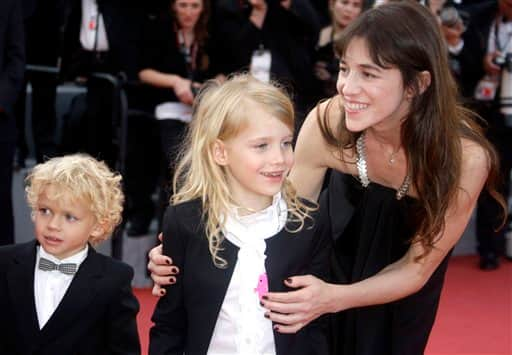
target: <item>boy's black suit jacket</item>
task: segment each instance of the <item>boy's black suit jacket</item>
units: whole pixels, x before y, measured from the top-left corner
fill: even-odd
[[[156,323],[150,332],[150,355],[177,354],[189,354],[198,355],[207,353],[213,332],[237,259],[238,248],[227,240],[222,241],[222,250],[218,255],[227,261],[227,268],[217,268],[212,261],[201,216],[201,203],[196,200],[169,207],[164,218],[163,233],[164,254],[172,256],[173,261],[180,269],[176,284],[168,287],[166,296],[159,300],[152,319]],[[301,232],[293,233],[283,230],[276,235],[266,240],[267,246],[265,263],[270,291],[276,292],[289,290],[283,283],[286,278],[297,275],[312,274],[326,279],[329,268],[330,239],[328,235],[319,229],[326,225],[318,211],[311,214],[316,221],[307,220]],[[296,334],[283,334],[273,331],[277,355],[328,354],[326,318],[322,318],[307,326]],[[286,227],[291,231],[298,226],[289,222]]]
[[[87,258],[83,262],[58,307],[43,328],[39,330],[34,295],[34,274],[36,258],[36,241],[8,246],[0,248],[0,354],[19,355],[23,354],[58,355],[88,354],[92,355],[113,354],[141,354],[136,321],[139,305],[131,290],[133,271],[130,266],[98,253],[90,246]]]

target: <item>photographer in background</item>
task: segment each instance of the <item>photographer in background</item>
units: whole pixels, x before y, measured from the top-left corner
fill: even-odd
[[[320,21],[311,0],[217,0],[217,4],[213,28],[217,37],[223,40],[216,43],[216,51],[222,65],[221,70],[224,74],[246,69],[254,76],[260,80],[276,79],[292,90],[294,102],[297,113],[296,126],[300,127],[304,115],[316,102],[311,99],[314,79],[312,71],[312,57],[320,26]]]
[[[179,145],[183,138],[184,131],[191,118],[192,106],[195,94],[205,80],[214,76],[209,48],[210,39],[207,34],[210,9],[209,0],[170,0],[168,8],[154,19],[149,19],[143,35],[143,47],[141,53],[141,68],[139,75],[140,80],[152,87],[148,105],[158,121],[157,125],[160,138],[160,148],[162,167],[163,194],[161,194],[161,204],[167,206],[171,192],[171,184],[173,173],[173,167]],[[146,233],[153,214],[150,207],[150,194],[146,194],[136,203],[127,231],[129,235],[141,235]],[[162,206],[161,211],[166,209]]]
[[[137,73],[138,61],[137,55],[140,35],[141,11],[137,0],[68,0],[63,3],[65,16],[63,30],[64,32],[62,62],[60,77],[63,81],[73,81],[87,85],[86,111],[73,129],[65,130],[61,150],[66,153],[85,152],[101,160],[105,160],[111,168],[115,167],[118,156],[118,147],[113,143],[119,118],[114,116],[118,103],[112,98],[115,91],[111,82],[95,78],[90,74],[103,73],[118,78],[134,79]]]
[[[501,170],[503,181],[500,191],[507,202],[509,197],[510,173],[512,166],[512,127],[508,124],[504,114],[503,95],[507,95],[504,89],[512,88],[512,76],[508,75],[506,63],[507,53],[512,50],[511,42],[512,34],[512,0],[494,0],[472,4],[461,9],[469,14],[469,24],[466,31],[462,31],[459,25],[450,26],[447,15],[442,28],[451,54],[452,64],[457,64],[452,69],[460,85],[461,92],[464,98],[469,99],[470,108],[475,109],[488,124],[487,135],[489,139],[496,147],[500,155]],[[499,267],[500,259],[504,249],[504,235],[507,228],[500,228],[500,218],[499,207],[486,192],[482,192],[479,199],[477,209],[477,223],[476,230],[481,270],[493,270]]]
[[[482,68],[482,60],[475,55],[478,51],[478,43],[466,38],[466,31],[469,21],[469,15],[453,6],[446,6],[439,10],[439,18],[441,27],[441,31],[444,36],[448,50],[450,67],[459,87],[461,98],[466,106],[470,108],[476,109],[474,97],[474,93],[475,87],[482,75],[482,71],[474,68]]]

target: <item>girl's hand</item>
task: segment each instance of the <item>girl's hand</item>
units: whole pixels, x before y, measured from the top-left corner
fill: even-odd
[[[332,285],[325,282],[311,275],[292,277],[284,281],[287,286],[293,288],[299,288],[299,290],[281,293],[267,293],[262,300],[263,306],[269,310],[266,314],[271,321],[278,323],[274,326],[277,331],[281,333],[295,333],[315,319],[324,314],[334,312],[332,305]]]
[[[178,267],[172,265],[172,259],[169,257],[162,254],[162,244],[159,245],[151,249],[148,254],[149,260],[147,267],[151,273],[151,277],[154,283],[152,294],[159,297],[165,295],[166,291],[162,286],[175,284],[176,280],[175,276],[179,273]],[[160,233],[157,238],[162,242],[162,233]]]

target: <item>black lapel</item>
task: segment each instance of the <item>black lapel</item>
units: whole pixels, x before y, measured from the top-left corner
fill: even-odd
[[[26,344],[36,343],[35,342],[39,333],[39,328],[35,303],[34,292],[34,274],[36,254],[36,240],[28,243],[21,245],[13,260],[16,265],[7,271],[7,279],[9,294],[13,307],[18,310],[16,313],[16,327],[18,327],[17,333],[25,337]]]
[[[44,338],[45,342],[62,333],[62,329],[70,326],[78,319],[78,315],[84,310],[94,298],[96,291],[97,280],[103,276],[101,258],[93,248],[89,246],[88,256],[81,265],[59,305],[46,324],[41,330],[41,334]]]
[[[277,275],[283,275],[282,268],[287,265],[285,258],[283,258],[283,254],[286,250],[286,253],[291,252],[288,238],[290,237],[288,232],[283,228],[278,234],[266,240],[267,247],[265,252],[266,256],[265,265],[265,269],[267,274],[269,291],[274,292],[283,291],[283,280],[278,279]]]
[[[206,331],[197,334],[190,340],[202,344],[196,348],[203,349],[200,353],[206,354],[210,343],[219,313],[232,277],[237,260],[237,255],[239,250],[240,249],[226,239],[223,240],[222,247],[223,249],[219,252],[219,256],[227,261],[227,267],[224,269],[213,266],[204,268],[205,272],[208,272],[208,277],[217,281],[217,286],[206,290],[205,295],[212,306],[204,309],[208,314],[201,315],[204,320],[204,326]],[[208,249],[206,249],[208,256],[205,260],[212,264]]]
[[[283,292],[288,290],[284,284],[283,275],[289,275],[290,260],[284,256],[285,254],[294,253],[293,243],[301,243],[301,240],[290,241],[290,238],[300,238],[296,235],[291,235],[284,227],[277,235],[266,240],[267,245],[266,252],[265,268],[267,273],[269,292]],[[294,337],[287,334],[278,333],[280,332],[273,331],[275,341],[276,351],[277,354],[287,354],[292,346],[291,342]],[[296,226],[289,227],[294,229]]]

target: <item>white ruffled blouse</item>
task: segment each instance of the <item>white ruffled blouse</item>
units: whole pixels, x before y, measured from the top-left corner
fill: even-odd
[[[260,296],[268,290],[268,286],[265,267],[265,256],[266,244],[265,240],[275,235],[284,228],[287,217],[287,205],[280,193],[274,196],[272,205],[261,211],[249,215],[239,216],[235,208],[227,218],[224,229],[224,235],[228,240],[239,248],[238,257],[217,321],[209,347],[208,354],[269,355],[275,355],[275,345],[271,321],[264,317],[265,310],[260,304]]]

